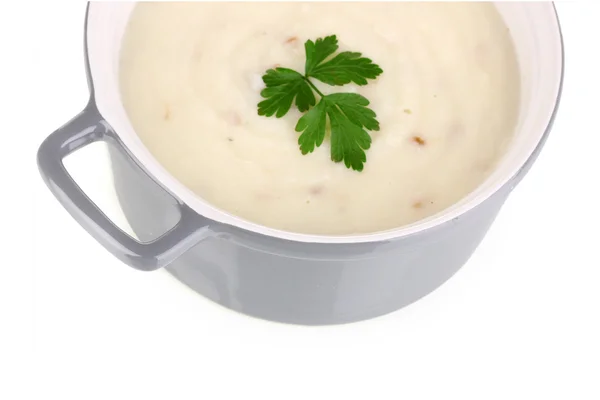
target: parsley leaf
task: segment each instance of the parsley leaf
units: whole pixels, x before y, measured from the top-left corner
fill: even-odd
[[[305,73],[308,77],[315,67],[336,51],[338,48],[338,41],[336,35],[332,35],[324,38],[320,38],[315,41],[307,40],[305,44],[306,61],[305,66]]]
[[[327,96],[328,101],[334,102],[346,116],[349,120],[360,127],[363,127],[369,130],[377,131],[380,129],[378,120],[377,122],[375,112],[366,107],[371,103],[366,98],[358,94],[350,93],[335,93]]]
[[[384,71],[376,64],[372,63],[371,59],[361,57],[361,53],[355,52],[342,52],[330,60],[314,67],[308,75],[330,85],[340,86],[353,82],[358,85],[367,85],[367,79],[374,79]]]
[[[326,130],[326,119],[328,103],[322,100],[307,113],[299,119],[295,129],[298,132],[303,132],[300,136],[298,140],[302,154],[305,155],[314,151],[315,147],[319,147],[323,142]]]
[[[324,62],[326,58],[333,54],[338,48],[338,41],[336,35],[332,35],[321,39],[317,39],[315,43],[309,40],[305,43],[306,62],[305,67],[305,73],[307,77],[313,77],[329,85],[341,86],[353,82],[361,86],[368,84],[367,79],[374,79],[383,72],[381,68],[369,59],[364,57],[359,52],[343,52],[328,61]]]
[[[338,93],[323,97],[320,102],[307,113],[301,117],[296,126],[295,130],[302,133],[298,140],[303,155],[313,151],[322,144],[326,131],[326,117],[329,118],[331,133],[331,159],[335,162],[344,161],[346,167],[358,171],[362,171],[366,160],[365,150],[370,149],[371,137],[363,128],[370,130],[379,130],[379,124],[376,119],[376,115],[371,109],[367,108],[369,101],[361,95],[350,93]]]
[[[316,102],[313,92],[311,88],[306,81],[303,75],[293,70],[285,68],[278,68],[274,69],[269,69],[263,78],[266,88],[262,90],[261,96],[267,99],[258,104],[258,114],[269,117],[275,114],[277,118],[280,118],[288,112],[295,97],[296,101],[296,105],[301,112],[307,111],[310,106],[314,106]]]
[[[338,108],[333,107],[328,110],[331,126],[331,159],[335,162],[344,161],[345,167],[353,169],[357,171],[362,171],[366,160],[366,155],[364,151],[370,148],[371,138],[369,134],[359,126],[354,124],[346,117],[342,113]]]
[[[375,79],[383,72],[380,67],[357,52],[342,52],[331,58],[338,48],[338,40],[334,34],[314,41],[308,39],[305,43],[306,58],[304,75],[291,69],[283,68],[269,69],[262,78],[267,87],[260,92],[263,99],[258,105],[258,114],[269,117],[275,115],[278,119],[287,114],[294,102],[301,113],[307,112],[297,121],[295,131],[301,133],[298,139],[301,153],[305,155],[312,152],[323,143],[328,129],[328,120],[331,139],[331,159],[335,162],[344,162],[346,167],[358,171],[363,171],[366,160],[365,151],[371,147],[371,137],[367,131],[376,131],[380,129],[375,112],[367,107],[370,103],[365,97],[354,93],[336,93],[325,96],[308,78],[315,78],[326,84],[340,86],[353,82],[358,85],[366,85],[369,79]],[[317,104],[313,91],[322,97]]]

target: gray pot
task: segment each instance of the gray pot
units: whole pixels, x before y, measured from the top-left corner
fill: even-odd
[[[91,94],[89,103],[83,112],[47,138],[40,147],[38,155],[39,170],[50,190],[77,221],[109,251],[126,264],[144,271],[165,268],[183,283],[217,303],[246,314],[270,320],[298,324],[339,324],[368,319],[400,309],[434,290],[448,279],[468,260],[483,238],[510,193],[531,167],[541,150],[551,128],[559,103],[563,74],[563,49],[560,28],[553,5],[549,3],[498,3],[497,7],[511,30],[519,58],[522,79],[521,114],[514,143],[495,173],[472,194],[448,210],[412,225],[391,231],[362,236],[340,237],[315,236],[279,231],[245,221],[215,208],[196,196],[167,173],[144,147],[130,125],[119,98],[116,64],[121,37],[134,3],[93,3],[88,6],[85,34],[86,63]],[[79,188],[64,168],[62,161],[65,156],[95,141],[111,142],[111,163],[115,187],[123,212],[138,238],[131,237],[116,227]]]

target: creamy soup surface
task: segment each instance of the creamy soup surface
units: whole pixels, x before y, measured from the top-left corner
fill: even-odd
[[[386,230],[410,224],[447,208],[471,192],[489,176],[512,138],[518,112],[519,75],[510,34],[492,3],[415,3],[397,2],[375,3],[190,3],[143,3],[135,6],[123,40],[120,67],[121,97],[132,126],[150,152],[173,176],[214,206],[237,216],[271,227],[301,233],[342,235]],[[323,93],[358,92],[369,99],[382,128],[371,133],[372,143],[363,172],[356,172],[331,161],[329,139],[312,154],[301,155],[295,125],[302,114],[294,107],[281,119],[257,115],[264,71],[278,65],[304,72],[304,41],[337,34],[341,51],[358,51],[379,65],[384,73],[366,86],[348,85],[336,88],[314,81]]]

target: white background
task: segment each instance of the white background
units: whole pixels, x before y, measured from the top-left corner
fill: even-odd
[[[87,102],[87,90],[82,57],[84,2],[15,2],[5,3],[0,14],[1,67],[0,82],[0,115],[2,119],[2,178],[3,254],[0,272],[0,399],[63,399],[236,399],[254,396],[265,399],[600,399],[600,191],[600,50],[600,2],[558,3],[566,44],[566,76],[562,105],[552,133],[537,163],[508,201],[482,245],[464,268],[440,289],[410,307],[378,319],[345,326],[311,328],[281,325],[252,319],[217,306],[179,284],[165,272],[141,273],[121,264],[99,246],[64,211],[38,178],[34,154],[43,138],[77,113]],[[85,187],[95,191],[113,216],[117,210],[106,180],[106,159],[89,156],[77,163]]]

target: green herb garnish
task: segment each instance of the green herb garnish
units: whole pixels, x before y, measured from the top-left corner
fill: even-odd
[[[304,155],[312,152],[323,143],[328,126],[327,121],[328,117],[331,137],[331,159],[335,162],[344,161],[345,167],[362,172],[366,158],[365,150],[370,149],[371,137],[367,131],[378,131],[379,127],[375,112],[368,107],[369,101],[361,95],[352,93],[336,93],[324,96],[309,78],[313,78],[333,86],[341,86],[352,82],[358,85],[367,85],[367,79],[374,79],[384,71],[369,59],[356,52],[342,52],[331,58],[338,48],[337,36],[333,35],[313,41],[309,40],[305,42],[306,61],[304,75],[291,69],[279,67],[267,70],[262,78],[266,86],[260,95],[266,99],[258,103],[258,115],[281,118],[288,112],[294,102],[299,111],[306,112],[299,120],[295,128],[296,132],[301,132],[298,142],[301,151]],[[319,95],[321,100],[317,103],[314,93]]]

